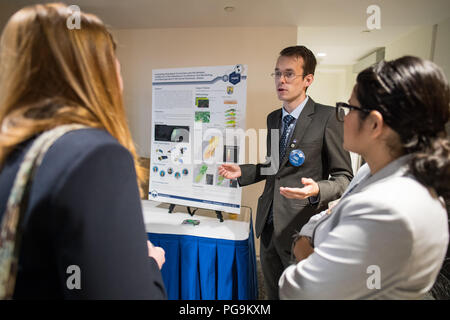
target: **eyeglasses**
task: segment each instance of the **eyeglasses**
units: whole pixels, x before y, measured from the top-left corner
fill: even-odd
[[[352,109],[355,110],[366,113],[370,113],[372,110],[365,108],[354,106],[348,104],[343,102],[340,102],[336,103],[336,117],[338,121],[343,122],[346,115],[348,115]]]
[[[270,75],[277,80],[279,80],[283,75],[287,83],[288,82],[292,81],[297,77],[302,76],[306,76],[304,75],[305,74],[297,75],[292,71],[287,71],[283,72],[279,71],[276,71]]]

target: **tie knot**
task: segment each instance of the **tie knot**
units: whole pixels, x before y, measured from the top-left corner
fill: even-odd
[[[295,119],[294,117],[290,115],[286,115],[283,119],[284,124],[287,126],[289,126]]]

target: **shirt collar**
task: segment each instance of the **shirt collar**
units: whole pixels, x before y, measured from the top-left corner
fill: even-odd
[[[306,97],[290,114],[292,116],[297,120],[301,113],[309,98],[307,95]],[[282,111],[282,118],[287,115],[289,114],[285,109],[283,106]]]
[[[368,185],[372,184],[378,181],[396,176],[401,176],[406,174],[409,168],[408,164],[412,157],[412,154],[406,154],[392,161],[387,165],[371,176],[370,167],[367,171],[367,175],[361,181],[361,182],[357,189],[361,190]]]

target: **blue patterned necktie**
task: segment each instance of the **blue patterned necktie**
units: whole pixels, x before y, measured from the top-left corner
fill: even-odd
[[[284,125],[282,134],[279,143],[280,160],[280,164],[284,157],[286,152],[288,141],[288,137],[291,129],[290,126],[295,120],[294,116],[289,115],[285,115],[287,116],[284,116],[283,121]],[[266,223],[270,225],[271,224],[273,223],[273,204],[270,208],[268,216]]]
[[[280,139],[280,144],[279,148],[280,154],[280,164],[283,159],[285,155],[287,147],[288,142],[288,138],[290,131],[290,125],[295,121],[294,117],[290,115],[286,115],[283,119],[284,126],[281,138]]]

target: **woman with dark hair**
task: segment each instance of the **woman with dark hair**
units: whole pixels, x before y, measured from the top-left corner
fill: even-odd
[[[330,209],[312,217],[308,224],[303,227],[293,249],[297,263],[288,267],[280,279],[280,297],[287,299],[421,299],[431,289],[442,265],[446,253],[449,236],[444,198],[450,198],[450,144],[445,133],[445,125],[449,118],[450,93],[448,83],[442,71],[433,63],[409,55],[393,61],[382,62],[361,72],[348,103],[337,103],[336,108],[337,119],[344,122],[344,148],[362,155],[367,163],[361,168],[338,203]],[[289,190],[279,190],[285,197],[294,197],[296,193]]]
[[[80,12],[80,29],[69,29],[66,24],[72,13],[65,4],[46,4],[23,8],[11,17],[4,29],[0,42],[0,299],[165,299],[166,295],[160,269],[164,261],[164,250],[148,243],[142,213],[138,183],[145,178],[145,170],[140,165],[126,120],[122,96],[122,83],[113,38],[99,18],[93,15]]]

